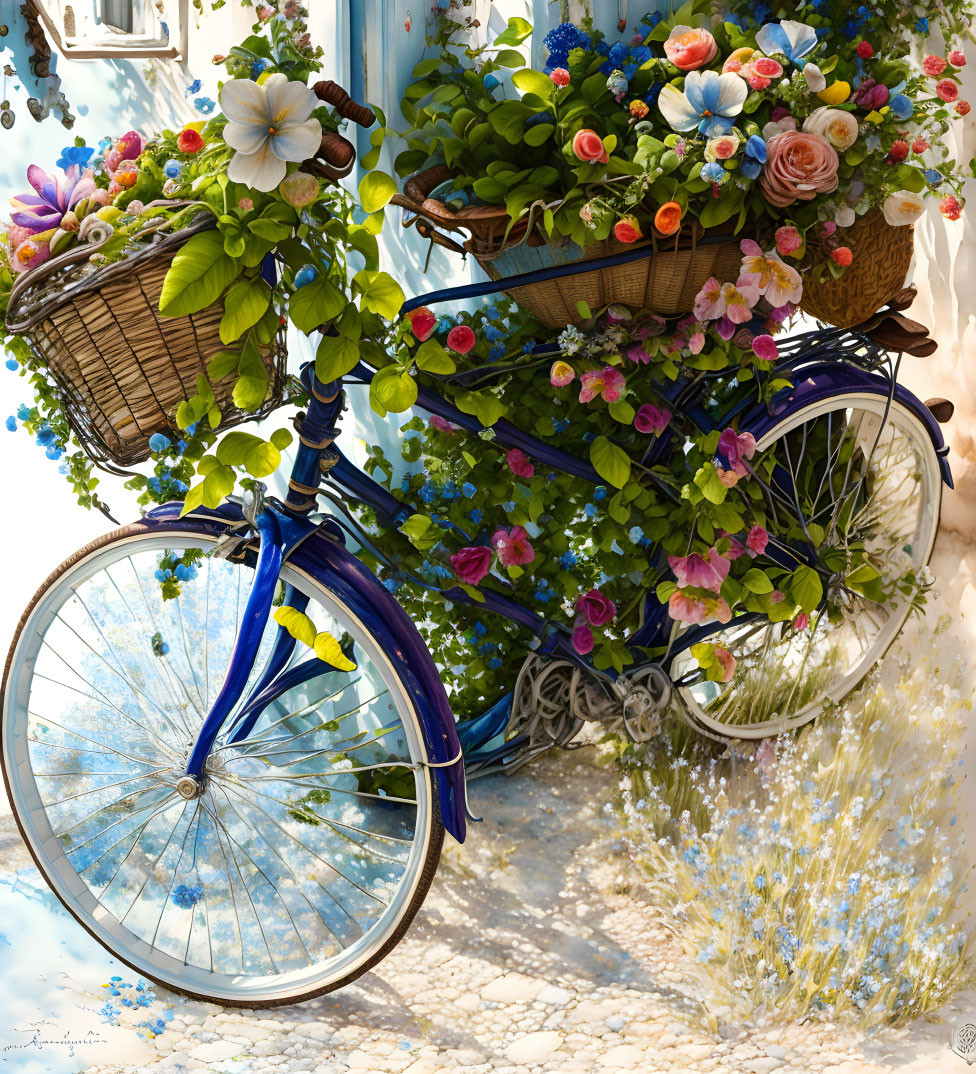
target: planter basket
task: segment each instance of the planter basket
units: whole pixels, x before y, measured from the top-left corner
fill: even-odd
[[[513,226],[506,236],[511,218],[503,206],[476,206],[455,212],[427,195],[451,175],[447,168],[437,166],[412,178],[394,201],[415,215],[404,224],[416,223],[421,234],[454,251],[472,254],[491,279],[501,281],[519,274],[560,265],[600,259],[625,251],[646,250],[648,256],[619,265],[601,267],[507,289],[503,292],[551,329],[586,320],[577,309],[582,300],[592,311],[613,302],[646,309],[668,318],[690,313],[697,294],[710,275],[722,280],[738,278],[741,261],[740,241],[726,229],[683,228],[673,237],[654,237],[639,244],[623,244],[612,238],[584,249],[572,242],[551,245],[536,227],[531,216]],[[443,232],[468,232],[470,236],[461,245]]]
[[[838,280],[829,277],[824,281],[804,280],[801,309],[819,320],[841,328],[847,328],[861,323],[887,304],[903,289],[913,254],[913,226],[889,226],[878,209],[861,216],[850,228],[838,229],[836,236],[841,245],[847,245],[853,252],[853,261]]]
[[[169,265],[187,239],[207,225],[197,224],[153,241],[121,261],[97,268],[89,259],[96,245],[81,246],[49,261],[19,279],[12,290],[6,317],[8,331],[22,335],[55,379],[66,418],[87,453],[99,464],[132,465],[150,457],[149,439],[155,432],[173,432],[178,403],[197,392],[197,378],[202,374],[210,382],[221,413],[221,429],[267,414],[281,402],[284,386],[285,349],[282,333],[261,354],[269,375],[268,395],[259,412],[243,413],[232,406],[233,377],[214,383],[206,375],[207,362],[225,347],[218,333],[224,305],[219,301],[197,313],[184,317],[163,318],[158,311],[158,301]]]

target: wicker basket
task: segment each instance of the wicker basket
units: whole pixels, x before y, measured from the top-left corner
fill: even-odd
[[[889,226],[879,209],[861,216],[852,226],[837,231],[836,236],[840,244],[849,246],[853,254],[853,262],[838,280],[829,277],[824,281],[804,280],[801,310],[822,321],[843,329],[859,324],[883,307],[904,287],[913,254],[913,226]]]
[[[672,317],[689,313],[702,286],[711,275],[721,280],[738,278],[741,262],[739,240],[727,228],[703,229],[696,222],[670,237],[652,236],[650,241],[630,246],[611,239],[583,248],[572,242],[551,245],[532,216],[510,227],[512,221],[504,206],[475,206],[455,211],[428,196],[433,189],[451,176],[443,165],[415,175],[393,201],[413,214],[404,224],[416,225],[421,234],[456,252],[471,253],[491,279],[500,281],[518,274],[559,265],[602,258],[628,250],[646,249],[649,256],[620,265],[598,268],[504,290],[506,294],[550,329],[584,321],[577,308],[580,301],[593,310],[614,302]],[[470,233],[463,245],[455,242],[445,231]]]
[[[26,337],[34,353],[52,373],[60,394],[64,414],[86,452],[101,465],[129,466],[149,458],[149,438],[156,432],[173,432],[178,403],[197,392],[197,380],[215,353],[227,349],[218,336],[223,307],[220,301],[191,316],[162,318],[157,309],[164,278],[176,254],[190,236],[208,225],[202,222],[149,243],[123,261],[96,268],[89,260],[95,246],[77,247],[20,278],[12,291],[6,317],[7,330]],[[284,386],[285,348],[280,331],[273,345],[262,348],[262,359],[269,373],[268,394],[259,412],[242,413],[232,405],[233,377],[216,382],[209,381],[222,414],[220,428],[265,415],[281,402]]]

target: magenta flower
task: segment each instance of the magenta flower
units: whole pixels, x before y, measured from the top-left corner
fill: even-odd
[[[725,557],[731,561],[736,559],[746,553],[746,548],[740,540],[723,530],[719,530],[716,535],[720,538],[727,538],[730,542],[730,549],[725,553]]]
[[[638,432],[645,434],[653,433],[657,435],[664,431],[667,427],[671,418],[671,412],[665,408],[659,408],[651,404],[643,404],[637,411],[633,423]]]
[[[626,382],[623,374],[611,366],[605,366],[602,370],[584,372],[581,376],[582,389],[580,393],[579,400],[584,403],[589,402],[599,395],[607,402],[613,402],[619,399]]]
[[[720,555],[713,546],[704,557],[696,552],[683,557],[669,556],[668,563],[675,575],[679,586],[683,588],[688,586],[709,590],[717,594],[729,572],[731,560]]]
[[[516,476],[527,478],[531,478],[534,474],[534,466],[520,449],[514,448],[507,452],[506,459],[509,467]]]
[[[491,552],[489,548],[483,546],[463,548],[450,556],[450,561],[458,578],[466,584],[477,585],[490,570]]]
[[[449,435],[455,435],[456,427],[450,422],[438,415],[432,415],[429,420],[429,424],[434,428]]]
[[[498,554],[499,560],[504,566],[523,565],[531,562],[534,558],[534,551],[528,539],[526,531],[522,526],[514,526],[509,532],[500,527],[492,537],[491,542]]]
[[[138,158],[144,147],[143,139],[139,133],[131,130],[116,141],[115,145],[105,154],[104,162],[106,171],[111,175],[117,170],[122,162],[134,160]]]
[[[95,183],[91,169],[80,175],[51,176],[36,165],[31,165],[27,172],[28,181],[36,193],[23,193],[9,200],[14,210],[11,215],[11,222],[33,234],[59,227],[66,212],[95,190]]]
[[[746,549],[752,559],[766,551],[769,539],[768,532],[761,526],[756,525],[751,528],[745,542]]]
[[[768,334],[760,334],[752,338],[752,348],[757,357],[765,361],[775,361],[779,356],[778,348],[772,336]]]
[[[593,626],[601,626],[608,622],[616,613],[616,605],[598,589],[592,589],[576,599],[576,610],[588,620]]]
[[[701,599],[689,596],[679,590],[672,594],[669,600],[668,613],[671,618],[684,625],[696,624],[712,619],[716,619],[723,624],[731,620],[731,610],[727,602],[722,598]]]
[[[572,634],[572,644],[577,653],[584,655],[592,651],[594,644],[594,640],[592,632],[585,624],[579,624],[575,628]]]
[[[793,620],[793,626],[795,630],[800,631],[805,630],[809,624],[809,618],[806,612],[802,612]]]
[[[722,432],[718,444],[717,452],[719,456],[723,457],[729,469],[740,477],[748,474],[748,468],[744,465],[744,461],[752,457],[756,449],[756,440],[750,433],[737,434],[730,426]]]

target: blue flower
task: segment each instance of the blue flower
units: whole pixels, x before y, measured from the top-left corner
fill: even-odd
[[[208,97],[201,97],[195,98],[194,105],[197,110],[203,114],[209,114],[213,112],[215,108],[215,101]]]
[[[540,124],[555,124],[555,117],[552,112],[546,111],[533,114],[525,122],[525,127],[528,128]]]
[[[587,503],[584,507],[584,514],[591,519],[597,515],[598,511],[596,504],[592,503]]]
[[[465,482],[461,488],[462,495],[466,498],[472,498],[478,490],[477,487],[470,482]]]
[[[600,485],[595,487],[593,494],[593,499],[596,501],[601,501],[607,496],[607,490],[605,486]]]
[[[402,583],[397,578],[388,578],[383,580],[382,584],[390,593],[394,593],[402,587]]]
[[[701,177],[707,181],[720,183],[726,180],[728,176],[724,167],[717,162],[706,162],[703,166],[701,172]]]
[[[73,166],[77,166],[80,172],[85,167],[95,152],[94,148],[85,146],[70,146],[62,149],[60,158],[56,161],[56,166],[66,171]]]
[[[747,140],[744,153],[744,158],[740,169],[746,177],[752,179],[756,178],[761,170],[762,165],[766,163],[768,154],[766,142],[759,135],[752,135]]]
[[[251,79],[256,80],[265,69],[271,65],[271,61],[264,58],[257,58],[251,63],[250,70]]]
[[[418,493],[420,497],[424,502],[429,504],[435,499],[437,495],[436,491],[430,481],[427,481],[421,488]]]
[[[157,432],[150,437],[149,442],[150,449],[154,452],[161,452],[166,450],[171,447],[171,441],[164,434]]]
[[[926,180],[930,185],[935,186],[940,184],[944,181],[944,177],[937,169],[927,169],[924,174]]]
[[[489,667],[493,669],[499,669],[502,665],[502,661],[497,657],[492,657],[488,662]]]
[[[185,96],[189,97],[189,96],[199,93],[202,88],[202,82],[200,79],[196,79],[185,89]]]
[[[13,358],[8,358],[5,363],[7,369],[11,371],[16,371],[19,367],[19,363]]]
[[[888,105],[893,115],[900,120],[906,120],[912,115],[914,108],[913,102],[905,94],[899,93],[889,98]]]
[[[515,507],[514,501],[505,501],[502,505],[503,508],[507,513],[513,511]]]
[[[916,25],[916,32],[927,34],[929,31],[929,21],[927,17],[920,17]]]
[[[490,93],[497,87],[500,85],[499,79],[493,74],[489,73],[483,77],[483,83],[486,90]]]
[[[30,416],[30,409],[24,404],[20,404],[17,409],[16,413],[19,420],[24,421],[28,420]]]
[[[570,549],[559,557],[558,562],[564,569],[569,570],[577,563],[577,557]]]
[[[757,48],[766,55],[782,54],[796,66],[805,66],[801,62],[816,46],[818,42],[817,34],[813,28],[805,24],[794,21],[788,21],[782,24],[770,23],[762,26],[756,36]]]
[[[504,337],[503,332],[492,324],[488,324],[484,329],[484,335],[490,342],[494,342]]]
[[[5,424],[7,430],[13,432],[17,431],[17,422],[16,418],[12,415],[7,417]]]
[[[314,281],[318,275],[317,269],[311,265],[305,265],[295,274],[294,281],[295,288],[299,289]]]
[[[554,428],[557,433],[563,431],[570,426],[570,420],[566,418],[561,418],[553,421]]]
[[[53,461],[58,461],[61,457],[64,451],[60,447],[53,445],[47,448],[45,452],[47,458]]]
[[[497,343],[491,350],[489,353],[489,360],[494,361],[502,357],[506,351],[506,346],[502,343]]]
[[[455,325],[455,321],[451,318],[443,315],[438,322],[436,331],[439,333],[445,333],[450,331]]]
[[[629,47],[620,41],[611,47],[609,53],[609,60],[617,67],[621,67],[626,61],[629,54]]]
[[[469,516],[476,525],[480,524],[483,518],[483,513],[480,509],[474,508],[469,512]]]
[[[641,45],[631,49],[631,57],[636,63],[642,65],[650,60],[653,55],[650,48],[645,45]]]
[[[46,421],[38,430],[35,439],[38,446],[43,447],[49,447],[58,443],[56,435],[49,425]]]

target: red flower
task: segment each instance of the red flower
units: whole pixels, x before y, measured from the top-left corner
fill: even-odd
[[[186,128],[180,132],[177,138],[177,144],[180,152],[191,155],[200,151],[204,147],[204,142],[199,132],[191,128]]]
[[[957,198],[952,195],[948,195],[941,200],[939,207],[943,216],[950,220],[954,221],[959,219],[961,214],[961,206]]]
[[[929,144],[923,137],[917,137],[912,144],[912,151],[917,154],[922,154],[929,148]]]
[[[601,138],[596,132],[588,128],[583,128],[573,137],[572,148],[574,153],[581,161],[606,163],[609,159]]]
[[[861,40],[856,47],[856,52],[859,57],[866,60],[871,58],[874,54],[874,47],[869,42]]]
[[[899,163],[905,160],[909,153],[909,148],[908,143],[900,139],[895,141],[892,145],[887,158],[889,162]]]
[[[556,85],[561,87],[569,84],[570,80],[570,73],[564,68],[555,68],[550,75],[551,81]]]
[[[955,106],[955,111],[961,116],[965,116],[970,112],[971,108],[970,104],[966,101],[958,101]]]
[[[625,216],[616,222],[614,226],[614,234],[618,241],[625,243],[632,243],[644,236],[635,217],[631,216]]]
[[[451,329],[447,336],[446,343],[449,348],[460,354],[467,354],[475,345],[476,339],[473,331],[468,325],[458,325]]]
[[[852,263],[853,255],[849,247],[841,246],[834,249],[831,253],[831,257],[839,266],[846,267]]]
[[[936,93],[942,100],[948,103],[954,102],[958,98],[959,92],[959,87],[952,79],[946,78],[939,81],[936,85]]]
[[[421,342],[427,340],[432,334],[437,324],[437,317],[426,307],[420,307],[407,314],[413,335]]]
[[[458,578],[466,584],[477,585],[489,571],[491,559],[491,552],[489,548],[481,546],[464,548],[450,556],[451,563]]]
[[[507,451],[506,460],[509,467],[514,474],[521,477],[530,478],[534,475],[534,466],[520,449],[514,448]]]
[[[950,52],[947,57],[949,64],[957,68],[965,66],[967,61],[964,53],[960,49],[955,49]]]
[[[936,77],[944,71],[946,66],[946,62],[943,58],[930,54],[923,59],[923,69],[926,75],[932,77]]]

